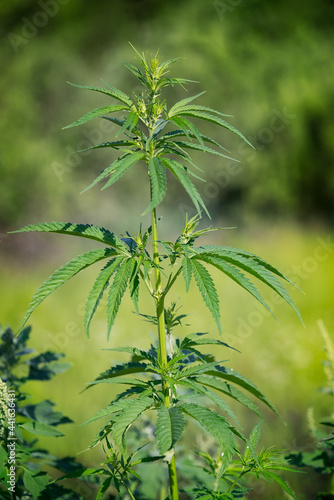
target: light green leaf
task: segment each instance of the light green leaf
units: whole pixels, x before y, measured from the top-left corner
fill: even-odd
[[[196,376],[196,381],[200,383],[205,386],[210,387],[230,397],[236,401],[243,405],[255,413],[262,419],[262,415],[257,406],[241,391],[236,387],[219,379],[210,376],[204,375],[200,376]]]
[[[158,444],[159,450],[161,454],[165,454],[168,450],[174,447],[176,443],[181,437],[184,427],[185,423],[183,415],[180,409],[175,406],[168,409],[163,403],[158,410],[158,416],[156,428],[156,433]]]
[[[220,156],[234,161],[239,161],[231,157],[221,153],[220,152],[208,147],[203,145],[190,142],[178,141],[173,141],[175,142],[173,143],[182,148],[190,149],[205,152],[203,153],[208,153]]]
[[[112,435],[117,445],[122,448],[125,448],[124,443],[124,436],[127,430],[133,422],[137,419],[139,415],[152,406],[153,402],[152,398],[146,396],[135,400],[131,399],[127,400],[127,405],[121,413],[117,415],[114,419],[114,424],[112,430]]]
[[[203,299],[205,303],[209,309],[218,327],[219,332],[221,333],[219,302],[217,292],[212,279],[210,275],[204,266],[199,262],[192,258],[192,267],[194,276]]]
[[[203,107],[199,106],[193,106],[189,107],[185,107],[178,110],[174,115],[178,116],[181,115],[189,116],[200,119],[217,124],[218,125],[229,130],[237,135],[241,138],[248,144],[253,147],[251,143],[244,137],[242,133],[237,130],[236,128],[229,124],[224,120],[219,117],[212,114],[206,111],[203,111]]]
[[[104,495],[110,486],[111,486],[113,478],[112,477],[108,477],[102,484],[100,488],[96,497],[96,500],[100,500]]]
[[[301,316],[297,308],[283,284],[277,279],[276,275],[288,281],[282,273],[281,273],[261,259],[246,252],[229,248],[208,246],[203,246],[197,249],[196,248],[196,253],[201,255],[206,254],[213,255],[235,266],[240,268],[249,273],[264,283],[271,288],[287,302],[294,310],[301,321],[302,322]]]
[[[182,261],[182,270],[183,276],[185,280],[186,286],[186,292],[190,291],[189,290],[192,274],[192,262],[190,258],[184,257]]]
[[[297,500],[297,498],[286,481],[279,476],[273,472],[267,470],[265,471],[260,474],[268,479],[271,479],[275,481],[279,486],[295,500]]]
[[[209,371],[205,374],[215,377],[221,378],[226,381],[231,382],[245,389],[252,394],[258,399],[264,403],[278,415],[277,411],[262,392],[250,381],[248,379],[232,369],[227,368],[216,368],[215,370]]]
[[[60,268],[44,282],[34,295],[29,305],[21,326],[19,331],[21,331],[32,313],[35,309],[42,301],[63,284],[82,270],[95,263],[105,258],[115,255],[115,251],[110,248],[105,248],[103,249],[97,249],[87,252],[76,257]]]
[[[33,421],[30,421],[20,425],[20,427],[33,434],[35,434],[48,437],[59,437],[64,436],[64,434],[53,427],[49,425]]]
[[[31,224],[11,233],[28,232],[32,231],[39,232],[48,232],[71,235],[91,239],[109,245],[114,248],[123,251],[121,252],[127,251],[127,247],[120,238],[118,238],[115,234],[104,228],[91,224],[81,224],[66,222],[49,222],[43,223]]]
[[[108,326],[107,335],[109,340],[110,332],[112,327],[118,311],[122,298],[124,294],[130,278],[131,268],[132,264],[131,259],[126,259],[121,262],[118,268],[114,275],[113,283],[110,287],[109,291],[107,307],[108,322]]]
[[[94,110],[81,117],[81,118],[74,122],[62,128],[65,129],[80,125],[87,122],[88,121],[95,118],[100,117],[106,114],[124,110],[128,110],[128,106],[126,105],[115,105],[111,106],[105,106]]]
[[[224,417],[218,413],[193,403],[181,404],[179,408],[185,413],[196,420],[199,424],[207,430],[212,436],[216,438],[224,452],[226,464],[230,462],[235,451],[235,444],[233,432],[233,428],[228,423]]]
[[[187,170],[184,166],[177,162],[173,160],[166,158],[161,158],[161,162],[171,171],[180,182],[190,197],[193,202],[198,213],[200,214],[201,210],[200,206],[204,209],[208,216],[210,217],[204,202],[201,197],[196,188],[192,182],[189,178],[187,174]]]
[[[168,113],[170,117],[173,116],[174,112],[187,105],[191,102],[203,95],[205,92],[205,91],[193,96],[189,97],[182,100],[178,102],[174,105],[172,107],[169,111],[169,113]]]
[[[101,271],[98,276],[88,296],[85,311],[85,318],[84,320],[86,333],[89,338],[89,326],[104,292],[108,286],[110,278],[119,264],[120,264],[124,257],[117,257],[112,259],[111,259]]]
[[[108,178],[107,182],[102,189],[104,189],[109,186],[116,182],[126,171],[136,163],[141,160],[145,158],[145,153],[135,152],[133,153],[128,153],[124,155],[116,160],[109,166],[101,172],[95,180],[86,188],[81,192],[83,193],[94,186],[103,179]]]
[[[230,264],[223,259],[213,256],[213,257],[205,255],[206,256],[200,256],[199,258],[207,263],[212,265],[221,271],[229,277],[247,291],[263,305],[267,308],[270,313],[275,317],[272,311],[254,285],[247,277],[234,266]]]
[[[124,132],[124,131],[128,129],[130,133],[131,133],[133,129],[136,125],[138,122],[139,117],[138,116],[137,110],[132,110],[128,115],[123,125],[117,135],[117,136]]]
[[[106,82],[104,82],[109,88],[109,90],[102,88],[94,86],[86,86],[75,84],[70,82],[66,82],[72,86],[84,89],[96,91],[107,95],[116,99],[122,102],[130,107],[133,107],[134,105],[130,97],[118,89],[115,88],[111,86]]]
[[[36,473],[33,473],[27,469],[24,469],[23,480],[24,485],[26,489],[30,492],[34,500],[37,500],[42,492],[46,487],[50,483],[51,477],[45,473],[40,472]]]
[[[150,178],[151,194],[151,202],[148,208],[144,211],[143,215],[151,211],[159,205],[163,199],[165,195],[167,187],[166,180],[166,176],[165,167],[157,156],[153,158],[149,158],[148,169]]]

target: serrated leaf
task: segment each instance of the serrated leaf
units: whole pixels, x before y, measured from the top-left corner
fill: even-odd
[[[99,469],[95,468],[88,468],[84,469],[78,469],[72,472],[70,472],[56,479],[55,481],[58,481],[66,479],[81,477],[92,476],[97,475],[110,474],[107,470],[100,468]]]
[[[108,179],[106,183],[102,189],[108,187],[114,183],[130,168],[136,163],[141,160],[145,158],[145,154],[140,152],[132,152],[124,155],[116,160],[110,165],[102,171],[94,181],[86,188],[81,192],[83,193],[91,188],[101,181],[107,178]]]
[[[126,105],[115,105],[111,106],[106,106],[98,108],[86,114],[76,121],[62,128],[65,129],[80,125],[87,122],[88,121],[95,118],[100,117],[106,114],[124,110],[128,110],[128,106]]]
[[[49,425],[46,424],[33,421],[30,421],[23,424],[20,424],[20,427],[33,434],[49,437],[59,437],[64,436],[64,434],[53,427]]]
[[[224,128],[225,128],[239,136],[241,138],[249,145],[253,148],[253,145],[245,138],[243,134],[234,127],[221,118],[210,113],[212,110],[207,111],[201,106],[188,106],[190,107],[185,107],[178,109],[174,116],[186,115],[184,116],[190,116],[194,118],[202,119],[202,120],[214,123]]]
[[[213,377],[205,375],[201,375],[196,377],[196,381],[200,383],[205,386],[212,388],[230,397],[236,401],[243,405],[252,411],[262,419],[262,415],[257,406],[241,391],[236,387],[220,379]]]
[[[190,149],[205,152],[203,153],[208,153],[220,156],[234,161],[239,161],[231,157],[221,153],[220,152],[208,147],[204,145],[194,143],[190,142],[178,141],[174,141],[174,144],[182,148]]]
[[[134,110],[129,113],[116,137],[122,133],[126,130],[130,130],[129,131],[130,134],[135,127],[138,122],[139,117],[138,116],[137,110]]]
[[[221,333],[219,302],[217,292],[212,279],[209,273],[203,265],[199,262],[193,259],[192,264],[193,273],[199,289],[203,299],[205,303],[209,309],[218,327],[219,332]]]
[[[191,102],[203,95],[205,92],[205,91],[193,96],[189,97],[181,100],[174,105],[172,107],[169,111],[169,116],[173,116],[174,112],[183,107],[187,105]]]
[[[129,106],[127,107],[133,107],[134,105],[130,97],[118,89],[115,88],[111,86],[106,82],[104,82],[109,88],[109,90],[100,87],[92,86],[88,86],[80,85],[69,82],[66,83],[70,84],[70,85],[78,88],[96,91],[105,94],[118,100]]]
[[[82,270],[95,263],[105,258],[115,254],[115,250],[108,248],[97,249],[87,252],[76,257],[60,268],[44,282],[34,295],[29,305],[21,326],[20,332],[32,313],[41,302],[48,296],[63,284]]]
[[[201,207],[203,208],[209,217],[210,217],[204,202],[196,188],[192,182],[188,177],[186,168],[181,164],[173,160],[166,158],[161,158],[161,162],[169,169],[180,182],[190,197],[194,204],[196,209],[199,214],[201,213]]]
[[[86,304],[85,313],[84,323],[87,336],[89,336],[89,326],[104,292],[108,286],[110,278],[119,264],[120,264],[124,257],[117,257],[112,259],[111,259],[101,271],[98,276],[90,292],[89,291],[88,299]]]
[[[100,500],[106,492],[110,486],[112,482],[113,477],[109,477],[102,483],[101,487],[98,492],[96,498],[96,500]]]
[[[163,199],[165,195],[167,187],[166,180],[166,176],[165,167],[157,156],[153,158],[149,158],[148,166],[148,170],[150,178],[151,192],[151,202],[148,208],[144,211],[143,215],[151,211],[159,205]]]
[[[124,436],[127,430],[130,426],[139,416],[139,415],[152,406],[154,400],[150,397],[144,397],[133,400],[127,400],[127,405],[121,413],[115,417],[113,426],[112,431],[112,435],[115,440],[115,443],[121,448],[125,448],[124,443]]]
[[[197,394],[203,395],[209,399],[217,406],[224,411],[231,417],[232,417],[237,424],[240,425],[237,418],[235,414],[220,396],[216,393],[212,391],[196,381],[189,379],[179,380],[180,385],[182,385],[191,389]]]
[[[158,443],[159,451],[162,455],[175,446],[176,442],[180,439],[183,432],[184,427],[185,423],[183,415],[181,411],[178,407],[173,407],[167,408],[164,404],[160,406],[157,412],[158,416],[156,428],[156,434]]]
[[[189,290],[192,274],[192,260],[186,257],[182,260],[182,273],[185,280],[186,286],[186,292],[190,291]]]
[[[232,428],[223,416],[207,408],[205,408],[193,403],[181,404],[179,408],[185,413],[193,418],[214,437],[215,437],[223,450],[225,456],[224,461],[229,464],[235,451],[235,442]]]
[[[301,316],[297,308],[283,284],[275,277],[278,276],[290,282],[290,280],[272,266],[267,263],[258,257],[241,250],[238,250],[227,247],[202,246],[196,250],[196,253],[201,255],[206,254],[210,257],[211,255],[215,257],[220,258],[229,263],[244,270],[258,279],[274,290],[279,295],[292,307],[301,321],[302,322]]]
[[[261,424],[261,420],[252,430],[251,434],[250,435],[248,445],[244,453],[244,461],[246,461],[250,458],[251,454],[255,455],[254,454],[256,448],[260,437]]]
[[[92,422],[100,419],[103,418],[111,416],[112,414],[123,410],[125,406],[124,402],[125,401],[121,400],[120,401],[116,401],[111,403],[111,404],[97,412],[84,422],[80,425],[86,425]]]
[[[212,265],[221,271],[238,284],[252,295],[257,300],[275,317],[272,311],[259,292],[252,282],[238,269],[233,265],[220,258],[205,255],[200,258],[207,263]]]
[[[35,473],[30,472],[28,469],[24,469],[23,480],[24,485],[26,489],[30,492],[34,500],[37,500],[40,496],[41,492],[46,488],[50,481],[50,476],[46,474],[41,472]]]
[[[224,342],[223,342],[219,340],[206,337],[206,333],[194,333],[185,337],[182,341],[180,347],[182,349],[188,349],[189,347],[201,345],[219,345],[223,347],[226,347],[230,349],[236,350],[238,350],[233,347]]]
[[[44,223],[40,223],[28,225],[18,230],[11,232],[13,233],[28,232],[34,231],[35,232],[48,232],[71,235],[91,239],[109,245],[114,248],[123,251],[127,251],[127,248],[119,237],[118,238],[115,234],[104,228],[91,224],[82,224],[66,222],[48,222]]]
[[[122,298],[124,294],[130,278],[132,262],[130,261],[133,259],[124,259],[119,265],[117,270],[115,271],[114,276],[113,282],[110,286],[107,305],[108,326],[107,335],[109,340],[110,332],[117,314]]]
[[[266,471],[261,474],[263,476],[267,478],[267,479],[271,479],[275,481],[279,486],[295,500],[297,500],[297,499],[294,493],[291,489],[286,481],[275,473],[266,470]]]
[[[262,392],[252,382],[242,375],[232,369],[226,368],[220,369],[219,367],[214,370],[207,372],[207,374],[232,382],[237,385],[245,389],[252,394],[266,405],[278,415],[278,413],[274,406],[273,406]]]

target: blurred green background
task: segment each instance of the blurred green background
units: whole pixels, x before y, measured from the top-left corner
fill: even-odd
[[[208,126],[208,133],[228,148],[240,163],[193,156],[204,170],[206,183],[198,186],[211,213],[214,225],[238,227],[217,233],[215,243],[242,247],[261,255],[290,276],[306,292],[291,291],[305,321],[305,328],[287,307],[273,303],[278,324],[228,280],[220,282],[224,339],[242,351],[231,358],[231,366],[251,379],[266,393],[286,421],[286,425],[268,413],[268,426],[262,431],[265,444],[289,449],[304,449],[310,445],[305,412],[313,404],[318,419],[331,412],[330,401],[316,391],[325,381],[321,363],[325,356],[317,322],[321,318],[333,337],[334,327],[334,237],[333,233],[334,197],[334,57],[334,5],[331,1],[243,0],[171,0],[167,1],[139,0],[86,2],[78,0],[13,0],[0,3],[1,30],[0,125],[0,191],[1,323],[17,329],[34,290],[57,267],[83,249],[82,244],[62,236],[32,234],[7,236],[6,232],[36,221],[63,220],[101,224],[116,232],[137,231],[140,222],[150,222],[140,216],[147,203],[147,185],[144,172],[124,177],[118,185],[100,194],[98,188],[79,194],[114,157],[114,153],[105,151],[78,153],[74,151],[113,137],[115,130],[96,120],[84,126],[68,130],[60,129],[85,113],[106,103],[104,97],[68,86],[66,81],[88,85],[101,85],[101,78],[131,94],[138,92],[137,82],[121,62],[137,63],[129,41],[140,51],[159,52],[163,58],[183,57],[173,69],[173,75],[199,81],[188,86],[188,96],[207,90],[200,103],[234,116],[230,121],[255,145],[255,151],[230,134]],[[94,322],[91,339],[85,338],[81,311],[94,275],[87,272],[45,302],[31,319],[33,346],[38,350],[47,348],[64,352],[74,367],[46,388],[31,386],[37,398],[52,396],[61,410],[79,423],[111,399],[101,388],[79,395],[85,384],[117,358],[100,349],[127,343],[147,347],[156,334],[127,311],[131,304],[126,299],[108,345],[103,313]],[[192,213],[191,204],[171,179],[165,205],[160,209],[162,238],[174,239],[184,222],[185,211]],[[186,295],[181,283],[174,296],[184,305],[182,312],[191,312],[192,331],[216,331],[195,290]],[[65,426],[66,438],[46,444],[61,455],[74,454],[86,447],[95,429]],[[300,500],[314,499],[321,480],[309,472],[306,477],[288,477]],[[281,499],[281,494],[261,487],[253,493],[257,499]],[[174,88],[166,96],[171,104],[187,95],[182,88]],[[87,465],[100,458],[98,452],[81,456]],[[142,305],[144,313],[152,312],[143,297]],[[245,427],[255,424],[244,414]]]

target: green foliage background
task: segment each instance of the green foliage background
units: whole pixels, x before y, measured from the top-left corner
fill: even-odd
[[[322,317],[329,331],[334,333],[334,271],[332,234],[334,187],[334,121],[333,2],[320,2],[244,0],[236,1],[175,0],[163,1],[141,0],[85,2],[78,0],[15,0],[0,3],[1,62],[0,93],[1,174],[0,192],[1,322],[18,328],[34,289],[67,257],[71,259],[82,246],[63,247],[60,235],[6,235],[6,231],[39,221],[66,219],[105,225],[114,231],[137,231],[146,198],[138,187],[146,174],[125,177],[117,187],[101,195],[97,189],[78,195],[113,158],[102,151],[82,155],[73,151],[113,136],[115,130],[102,128],[98,119],[87,126],[62,132],[61,128],[93,108],[103,105],[103,97],[74,89],[65,81],[100,86],[100,77],[128,93],[136,92],[136,83],[121,62],[134,60],[129,41],[141,51],[160,52],[164,59],[181,56],[177,74],[201,82],[189,86],[189,95],[207,90],[200,103],[234,115],[230,121],[256,146],[256,152],[228,134],[213,137],[226,145],[241,162],[235,165],[208,157],[204,166],[207,184],[198,185],[216,225],[238,226],[237,230],[220,232],[217,243],[243,247],[268,259],[285,272],[306,292],[306,296],[293,292],[307,327],[300,326],[297,319],[281,305],[274,306],[279,325],[231,284],[222,284],[220,294],[223,306],[223,337],[243,352],[232,356],[231,365],[256,382],[281,412],[288,425],[269,415],[269,429],[264,433],[267,444],[289,449],[308,446],[305,410],[310,403],[320,412],[328,403],[315,393],[323,378],[321,367],[323,351],[315,320]],[[106,345],[103,315],[88,340],[84,336],[82,308],[90,284],[80,276],[34,313],[32,339],[37,350],[41,344],[64,352],[74,365],[71,371],[63,375],[63,386],[57,379],[51,389],[61,410],[79,423],[109,401],[100,389],[95,391],[93,403],[78,391],[110,361],[110,354],[100,352]],[[182,192],[170,178],[161,235],[171,240],[183,223],[185,209],[192,211]],[[114,346],[129,343],[144,345],[149,327],[125,310],[131,301],[124,304],[110,339]],[[185,296],[182,286],[174,295],[184,304],[184,312],[195,311],[189,319],[197,331],[215,330],[208,313],[198,306],[196,293]],[[74,426],[70,436],[51,445],[62,455],[83,450],[90,438]],[[314,478],[291,479],[301,500],[314,498]],[[176,100],[186,96],[180,87],[170,98]],[[257,491],[255,498],[267,499],[266,492]]]

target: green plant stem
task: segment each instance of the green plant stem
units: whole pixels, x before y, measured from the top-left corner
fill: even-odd
[[[164,302],[164,295],[161,282],[161,278],[158,243],[157,222],[156,210],[154,208],[151,213],[152,225],[152,238],[153,258],[155,265],[155,289],[154,294],[156,302],[156,309],[158,328],[159,350],[160,359],[162,370],[162,387],[164,396],[165,404],[168,408],[171,404],[168,384],[164,376],[164,372],[167,366],[166,332],[165,327]],[[175,455],[174,453],[168,465],[169,480],[170,496],[170,500],[179,500],[175,459]]]

